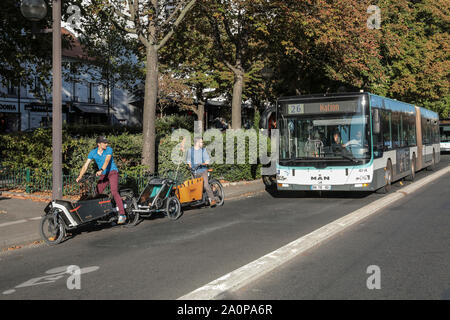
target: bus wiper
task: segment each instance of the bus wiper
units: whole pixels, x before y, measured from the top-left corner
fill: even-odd
[[[341,156],[346,159],[351,161],[355,163],[357,163],[360,161],[358,160],[353,158],[353,157],[345,155],[342,154]]]

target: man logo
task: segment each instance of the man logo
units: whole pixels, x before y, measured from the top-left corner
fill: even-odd
[[[311,176],[311,180],[316,181],[330,181],[330,177],[328,176],[322,176],[320,175],[316,177],[315,176]]]

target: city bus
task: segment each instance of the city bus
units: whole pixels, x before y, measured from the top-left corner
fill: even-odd
[[[443,152],[450,152],[450,119],[442,119],[439,126],[440,132],[440,151]]]
[[[278,98],[276,108],[276,115],[280,138],[276,180],[278,190],[361,191],[374,191],[389,192],[394,181],[404,178],[414,180],[416,172],[427,167],[434,169],[435,164],[440,161],[439,124],[438,114],[429,110],[406,103],[365,92],[299,96]]]

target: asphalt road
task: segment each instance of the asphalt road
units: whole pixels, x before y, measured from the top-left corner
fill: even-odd
[[[278,299],[282,300],[303,299],[321,300],[328,299],[417,299],[450,300],[450,201],[449,197],[450,185],[450,177],[448,173],[444,178],[430,184],[417,194],[411,194],[373,217],[355,226],[318,248],[298,257],[259,281],[239,290],[232,298],[239,299]],[[373,276],[380,276],[377,280]]]
[[[86,230],[56,247],[42,246],[0,254],[0,299],[175,299],[296,239],[383,196],[373,193],[310,194],[306,195],[290,194],[274,197],[267,192],[251,198],[226,202],[223,207],[187,211],[177,222],[159,218],[144,221],[135,228],[118,227]],[[235,293],[234,298],[250,299],[357,298],[367,299],[402,296],[403,291],[409,297],[445,298],[449,287],[447,256],[443,249],[450,247],[448,233],[449,219],[443,212],[450,212],[445,195],[449,185],[447,177],[434,183],[426,197],[410,197],[419,203],[410,207],[408,202],[395,204],[390,210],[364,222],[282,268],[278,271]],[[368,277],[366,270],[368,265],[378,265],[381,269],[382,290],[369,290],[364,286]],[[423,292],[410,292],[404,281],[413,269],[417,271],[424,270],[419,278]],[[69,265],[79,266],[83,272],[78,283],[64,272]],[[442,210],[441,214],[428,215],[418,209],[428,206],[432,212]],[[450,164],[450,156],[444,156],[438,169]],[[389,283],[398,285],[398,291],[389,290]],[[424,170],[418,174],[418,179],[430,174]],[[400,183],[395,183],[394,190],[400,189]],[[422,241],[414,242],[415,236]],[[439,288],[431,291],[439,283]]]

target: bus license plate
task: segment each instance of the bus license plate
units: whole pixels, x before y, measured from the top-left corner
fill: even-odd
[[[331,185],[312,185],[311,188],[311,190],[331,190]]]

